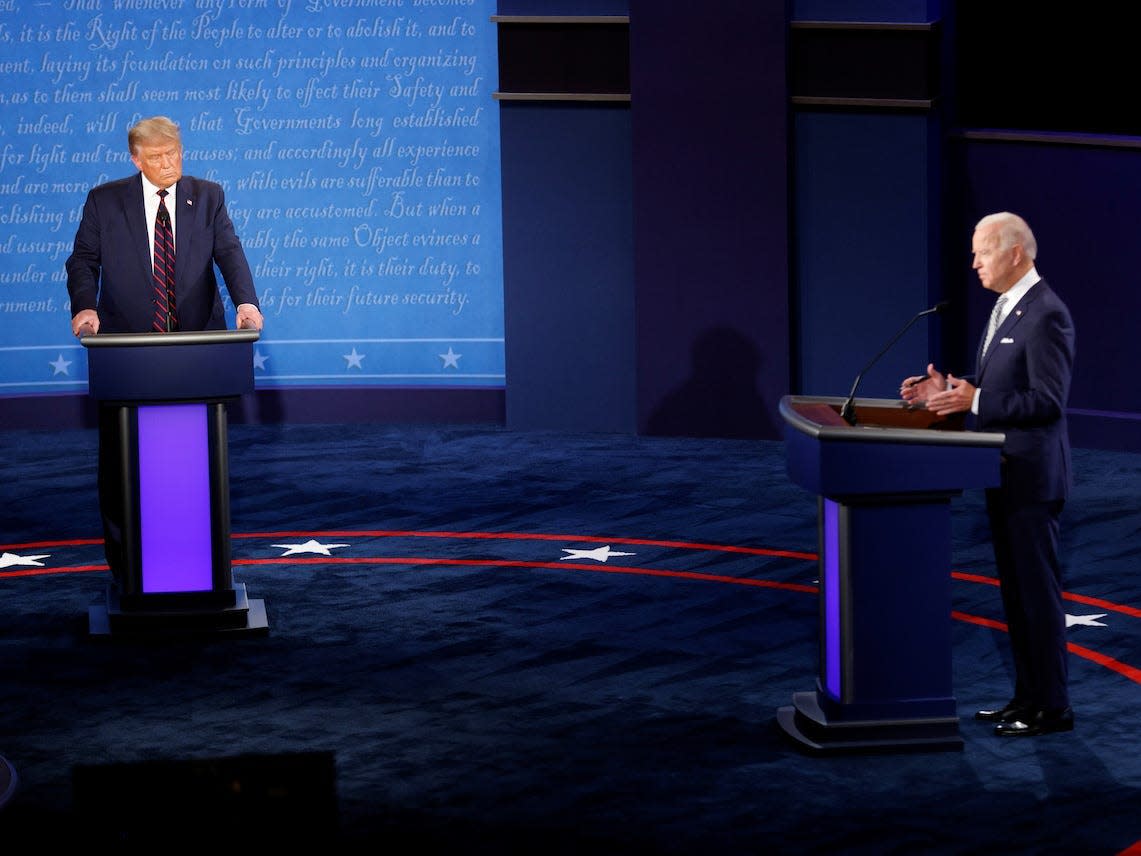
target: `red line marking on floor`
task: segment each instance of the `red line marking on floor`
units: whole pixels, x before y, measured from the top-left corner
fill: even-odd
[[[1132,666],[1100,653],[1071,642],[1066,645],[1071,653],[1116,672],[1137,684],[1141,684],[1141,669]]]
[[[1088,660],[1094,663],[1117,673],[1136,683],[1141,684],[1141,670],[1113,658],[1072,642],[1067,642],[1067,649],[1070,653]],[[1006,623],[957,611],[952,611],[952,617],[957,620],[1008,633],[1008,627]]]
[[[104,571],[108,570],[106,563],[97,565],[85,565],[65,567],[29,567],[16,570],[0,572],[0,578],[30,577],[50,575]]]
[[[807,593],[818,593],[818,586],[686,571],[620,566],[579,564],[563,562],[540,562],[519,560],[412,557],[309,557],[286,556],[282,557],[259,559],[235,559],[233,565],[263,565],[288,564],[310,565],[335,564],[423,565],[436,566],[533,568],[537,569],[578,570],[600,573],[608,573],[698,580],[753,587],[782,589]]]
[[[816,553],[681,541],[542,533],[425,531],[411,530],[328,530],[324,531],[288,531],[232,534],[234,538],[332,537],[415,537],[494,540],[524,540],[599,543],[663,547],[794,558],[815,561],[818,557]]]
[[[1137,618],[1141,618],[1141,609],[1122,604],[1118,604],[1099,598],[1068,592],[1063,592],[1064,599],[1096,608],[1100,608]],[[999,580],[993,577],[958,572],[952,572],[953,579],[999,587]]]
[[[84,539],[66,539],[24,543],[20,544],[0,545],[0,550],[5,551],[24,549],[34,549],[65,546],[84,546],[97,545],[102,546],[103,542],[103,538],[86,538]]]
[[[687,571],[557,562],[540,562],[516,560],[413,557],[315,557],[281,556],[272,558],[232,560],[235,566],[279,565],[360,564],[425,566],[499,567],[571,570],[693,580],[817,594],[819,586]],[[250,533],[231,533],[233,539],[304,537],[416,537],[460,539],[582,542],[661,547],[799,559],[815,561],[819,555],[814,553],[681,541],[538,533],[507,533],[401,530],[311,530]],[[1070,652],[1141,684],[1141,670],[1108,656],[1071,642],[1067,644]],[[106,571],[107,565],[101,564],[48,568],[33,567],[0,572],[0,578],[30,577],[64,573]],[[1141,609],[1083,595],[1064,593],[1065,599],[1141,619]],[[71,539],[67,540],[30,542],[1,548],[7,551],[69,546],[88,546],[101,544],[103,539]],[[952,610],[953,619],[1004,632],[1008,630],[1004,622]],[[997,578],[957,571],[951,573],[952,579],[998,587]]]

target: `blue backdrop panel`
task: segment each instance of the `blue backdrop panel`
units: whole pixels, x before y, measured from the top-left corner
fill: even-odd
[[[795,119],[795,188],[793,248],[798,300],[799,388],[810,395],[847,395],[858,373],[915,314],[937,301],[938,283],[932,281],[932,258],[938,258],[932,243],[932,198],[938,198],[939,188],[931,186],[929,167],[933,132],[930,119],[922,115],[828,113],[801,113]],[[928,361],[936,360],[929,322],[921,319],[862,377],[859,396],[893,398],[903,377],[922,372]]]
[[[167,114],[183,128],[186,172],[221,183],[251,264],[267,324],[254,356],[257,386],[504,386],[504,359],[498,114],[491,97],[498,81],[493,0],[381,3],[367,9],[321,0],[252,0],[242,3],[101,3],[94,0],[54,0],[33,5],[19,0],[0,7],[0,31],[6,86],[0,97],[0,321],[3,326],[0,395],[87,390],[84,350],[70,339],[64,265],[88,188],[135,172],[125,144],[127,128],[144,115]]]
[[[628,105],[558,104],[505,104],[502,108],[505,281],[508,372],[511,380],[506,392],[506,422],[512,429],[551,429],[630,432],[635,429],[634,310],[632,251],[630,112]]]
[[[719,0],[707,3],[632,0],[631,5],[631,81],[634,164],[634,248],[639,430],[659,435],[776,437],[779,433],[778,400],[789,388],[788,192],[785,3],[774,0]]]

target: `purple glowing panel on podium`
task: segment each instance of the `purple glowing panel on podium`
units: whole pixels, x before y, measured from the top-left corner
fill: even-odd
[[[841,610],[839,558],[840,554],[839,507],[835,501],[824,499],[822,504],[823,548],[821,591],[823,597],[824,625],[825,688],[834,699],[841,699]]]
[[[143,593],[206,591],[212,588],[211,511],[208,424],[205,404],[142,406],[138,408],[138,450]]]

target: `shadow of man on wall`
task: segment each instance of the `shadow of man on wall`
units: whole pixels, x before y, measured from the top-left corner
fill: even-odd
[[[720,326],[705,331],[695,339],[692,354],[692,372],[682,385],[667,395],[647,420],[646,430],[650,435],[717,438],[772,439],[779,435],[756,383],[762,363],[761,354],[755,344],[740,331],[730,327]]]

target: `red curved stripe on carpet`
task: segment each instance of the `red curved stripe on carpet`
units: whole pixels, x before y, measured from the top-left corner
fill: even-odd
[[[1134,683],[1141,684],[1141,669],[1122,662],[1113,658],[1072,642],[1068,642],[1067,649],[1070,653],[1088,660],[1121,675]],[[1005,632],[1008,630],[1007,625],[999,621],[956,611],[952,611],[952,617],[957,620]]]
[[[326,530],[322,531],[286,531],[232,534],[233,538],[331,537],[411,537],[502,540],[565,541],[665,547],[816,560],[818,556],[814,553],[682,541],[543,533],[428,531],[404,530]]]
[[[771,588],[809,593],[818,593],[818,586],[758,579],[742,578],[697,572],[618,566],[580,564],[563,562],[545,562],[518,560],[411,557],[309,557],[286,556],[260,559],[235,559],[233,565],[248,565],[298,564],[303,565],[338,564],[421,565],[442,566],[532,568],[542,569],[571,570],[699,580],[754,587]]]
[[[248,566],[285,564],[298,565],[342,564],[417,565],[475,567],[499,567],[571,570],[695,580],[817,594],[819,586],[687,571],[557,562],[416,557],[308,557],[285,556],[261,559],[236,559],[232,564]],[[758,555],[810,557],[806,554],[750,548],[645,539],[615,539],[545,534],[427,532],[380,530],[371,532],[351,531],[246,533],[232,537],[298,537],[319,535],[323,537],[439,537],[487,539],[584,541],[661,546],[746,553]],[[1073,643],[1067,643],[1070,652],[1141,684],[1141,670],[1103,654]],[[52,574],[106,571],[106,564],[45,568],[26,568],[0,573],[0,577],[28,577]],[[1068,599],[1141,618],[1141,610],[1086,596],[1065,594]],[[954,610],[950,613],[953,619],[1005,632],[1008,628],[1003,622]],[[27,549],[53,546],[97,545],[102,539],[80,539],[68,541],[37,542],[9,547]],[[996,578],[953,571],[952,577],[964,581],[997,586]]]

